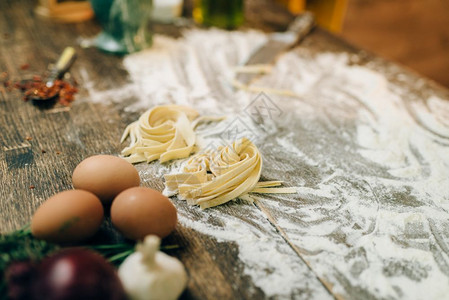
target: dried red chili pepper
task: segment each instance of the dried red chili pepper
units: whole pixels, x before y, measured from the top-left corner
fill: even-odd
[[[25,89],[24,95],[27,100],[35,98],[46,99],[55,97],[60,91],[60,85],[55,82],[54,86],[49,87],[45,84],[47,83],[45,82],[41,81],[33,81],[28,84],[26,84]]]
[[[24,93],[24,98],[25,102],[34,98],[42,98],[44,99],[51,98],[58,94],[58,102],[65,106],[71,105],[69,104],[74,101],[74,96],[78,91],[78,89],[70,83],[66,81],[62,80],[55,80],[53,86],[47,88],[46,82],[42,80],[41,76],[33,76],[33,79],[28,81],[20,82],[15,83],[15,88],[22,90]]]
[[[75,99],[75,94],[79,91],[76,87],[77,83],[75,79],[71,78],[70,82],[63,80],[55,80],[52,87],[47,87],[46,83],[42,77],[38,75],[33,75],[31,80],[24,80],[16,82],[10,81],[8,72],[0,72],[0,81],[9,93],[14,89],[20,90],[24,93],[22,98],[25,102],[35,98],[50,98],[57,95],[56,99],[58,103],[65,106],[69,106]],[[27,69],[29,66],[25,63],[20,69]]]

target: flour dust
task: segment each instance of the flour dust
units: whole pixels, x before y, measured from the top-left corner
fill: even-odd
[[[179,39],[155,36],[153,48],[125,57],[123,63],[130,76],[130,84],[118,89],[134,96],[134,101],[125,111],[142,112],[155,105],[171,103],[193,106],[204,115],[227,115],[226,121],[202,125],[198,132],[200,145],[222,141],[222,134],[238,120],[246,130],[245,134],[252,134],[264,157],[262,179],[284,180],[286,185],[299,187],[296,195],[264,196],[259,202],[272,212],[275,220],[308,263],[315,274],[332,286],[332,292],[353,299],[443,299],[449,293],[449,101],[436,94],[420,99],[404,85],[391,82],[372,65],[363,66],[352,63],[353,57],[346,53],[315,53],[301,47],[280,57],[270,73],[258,79],[252,86],[295,92],[295,97],[267,94],[271,110],[279,113],[257,120],[245,109],[253,103],[257,95],[235,90],[230,83],[234,66],[244,63],[251,53],[267,40],[267,35],[256,31],[230,32],[214,30],[189,30]],[[263,214],[252,206],[238,203],[244,213],[251,214],[257,226],[226,213],[220,208],[202,211],[203,218],[194,217],[190,210],[180,211],[180,224],[216,238],[220,242],[231,242],[237,245],[244,272],[266,295],[280,298],[301,297],[299,291],[313,291],[309,298],[324,299],[327,294],[301,262],[298,257],[275,232]],[[182,165],[182,160],[173,164],[161,165],[157,163],[138,166],[141,176],[162,178],[163,173],[172,172]],[[114,91],[97,91],[91,84],[88,88],[90,101],[104,102],[106,92],[111,102],[118,102],[123,95]],[[221,226],[210,224],[210,218],[220,220]]]

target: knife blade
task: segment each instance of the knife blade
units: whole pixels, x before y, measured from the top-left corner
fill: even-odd
[[[263,64],[272,63],[278,55],[289,50],[301,42],[307,34],[309,34],[315,26],[315,16],[310,12],[304,12],[294,19],[285,32],[279,32],[270,34],[267,42],[257,49],[256,49],[245,63],[243,68]],[[261,75],[260,72],[239,72],[237,67],[237,74],[235,78],[240,84],[247,85],[257,77]]]

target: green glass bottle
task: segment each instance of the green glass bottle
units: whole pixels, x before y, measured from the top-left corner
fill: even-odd
[[[220,28],[229,29],[233,29],[243,24],[244,20],[244,0],[195,0],[195,4],[193,12],[193,17],[196,22],[203,25],[208,26],[215,26]]]
[[[97,19],[101,25],[102,30],[98,36],[94,39],[94,45],[100,49],[107,52],[119,54],[124,54],[136,52],[148,47],[152,45],[152,32],[150,31],[149,24],[152,8],[152,0],[90,0],[91,5],[95,13]]]

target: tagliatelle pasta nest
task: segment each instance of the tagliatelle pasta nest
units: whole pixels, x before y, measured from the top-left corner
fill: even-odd
[[[263,163],[261,155],[256,146],[246,138],[242,138],[231,145],[219,147],[217,150],[211,150],[192,156],[183,167],[181,173],[175,174],[168,174],[164,176],[166,181],[166,188],[169,192],[173,192],[179,194],[179,198],[185,200],[192,205],[198,205],[203,209],[219,205],[234,199],[241,198],[252,202],[252,198],[247,194],[251,192],[262,193],[296,193],[296,188],[269,188],[281,185],[282,181],[259,182]]]
[[[197,111],[188,107],[176,105],[166,105],[154,107],[142,114],[138,120],[128,125],[123,134],[121,139],[121,143],[129,136],[131,140],[129,146],[124,148],[121,153],[129,163],[150,162],[158,159],[162,162],[166,162],[174,159],[185,158],[189,156],[192,152],[195,144],[196,137],[194,131],[195,123],[193,122],[199,115]]]

